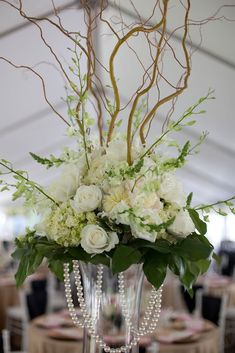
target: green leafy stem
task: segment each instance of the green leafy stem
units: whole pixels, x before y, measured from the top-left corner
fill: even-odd
[[[167,130],[156,140],[152,144],[145,152],[141,157],[142,158],[143,158],[150,153],[149,152],[161,142],[166,135],[172,131],[177,130],[180,128],[182,122],[187,118],[188,118],[193,115],[196,115],[204,113],[206,111],[203,111],[195,112],[195,109],[205,101],[209,99],[213,99],[212,95],[213,91],[211,90],[209,90],[206,96],[203,97],[199,99],[197,103],[196,103],[191,107],[186,110],[182,117],[175,122],[170,124]]]
[[[14,170],[11,166],[11,165],[8,161],[0,160],[0,164],[10,172],[17,176],[17,178],[25,182],[27,182],[25,183],[38,191],[51,201],[58,206],[60,205],[50,196],[37,184],[29,179],[29,178],[24,176],[23,173],[25,172]],[[15,184],[14,186],[16,187]]]
[[[215,210],[214,207],[220,205],[224,205],[228,206],[231,211],[231,212],[235,214],[235,209],[232,201],[235,200],[235,195],[225,200],[220,200],[214,203],[213,203],[206,205],[202,204],[202,205],[195,206],[194,209],[198,211],[207,211],[211,209]],[[228,215],[224,212],[224,214],[220,211],[219,213],[223,215]]]

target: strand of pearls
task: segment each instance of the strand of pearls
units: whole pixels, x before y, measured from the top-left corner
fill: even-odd
[[[162,290],[162,286],[157,290],[153,287],[151,291],[149,302],[145,312],[143,320],[140,325],[138,335],[142,336],[151,334],[156,328],[160,316],[161,308]]]
[[[122,307],[123,316],[125,317],[126,325],[128,326],[129,330],[133,332],[135,337],[140,337],[152,333],[155,329],[160,315],[161,307],[162,289],[162,285],[158,291],[153,286],[152,288],[148,305],[146,309],[144,317],[142,322],[141,322],[139,330],[136,330],[132,322],[126,305],[125,292],[124,274],[119,272],[118,277],[118,285],[120,298],[120,302]]]
[[[153,288],[150,295],[150,299],[142,322],[139,331],[135,329],[128,311],[125,298],[125,288],[124,273],[118,273],[118,284],[121,306],[128,328],[132,331],[133,335],[131,342],[118,348],[112,348],[105,343],[103,339],[96,332],[96,325],[102,294],[103,272],[103,266],[98,264],[96,283],[96,294],[95,303],[96,301],[95,317],[93,318],[89,315],[86,304],[84,299],[82,283],[81,282],[81,276],[78,261],[74,260],[73,263],[73,269],[77,291],[78,300],[83,318],[83,323],[78,319],[72,299],[69,269],[69,264],[64,264],[64,271],[65,293],[70,315],[75,326],[85,327],[88,331],[90,335],[95,341],[97,345],[107,353],[126,353],[130,351],[132,347],[136,345],[142,336],[152,333],[155,329],[160,315],[162,288],[157,291]]]
[[[68,263],[64,263],[64,279],[65,291],[65,295],[69,312],[73,322],[75,325],[76,326],[80,327],[84,327],[84,323],[79,320],[77,315],[76,312],[72,298],[72,294],[70,280],[70,274],[69,265]]]
[[[79,262],[75,260],[73,262],[73,268],[75,279],[75,283],[77,290],[77,294],[78,300],[83,318],[84,318],[84,322],[85,326],[90,332],[95,333],[95,331],[94,327],[96,323],[98,315],[99,307],[101,300],[102,291],[103,271],[103,267],[102,265],[98,265],[97,273],[96,288],[96,293],[95,293],[97,305],[96,309],[96,313],[94,319],[89,315],[85,301],[83,293],[83,289],[81,281],[81,276],[79,266]]]

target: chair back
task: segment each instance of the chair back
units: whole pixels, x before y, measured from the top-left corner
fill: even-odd
[[[203,295],[202,300],[202,307],[201,311],[202,313],[202,317],[212,322],[218,326],[219,324],[220,315],[221,309],[222,299],[218,297],[214,297],[206,295]]]
[[[196,295],[197,291],[202,289],[204,287],[201,285],[194,285],[193,288],[193,296],[191,297],[187,291],[186,292],[183,286],[181,286],[181,293],[183,297],[184,301],[189,312],[192,313],[195,311],[196,305]]]
[[[227,295],[223,295],[222,297],[216,297],[209,294],[204,290],[200,289],[201,290],[197,291],[196,298],[196,310],[200,315],[203,318],[212,322],[216,325],[219,326],[220,332],[220,352],[223,353],[224,351],[224,339],[225,327],[226,315],[227,299]]]
[[[2,350],[3,348],[2,352],[5,353],[10,353],[10,340],[9,331],[7,330],[2,330]]]
[[[47,291],[47,280],[45,279],[42,279],[38,280],[33,280],[31,283],[31,291],[30,293],[26,295],[26,300],[29,317],[30,321],[38,316],[45,314],[47,309],[47,300],[48,296]]]

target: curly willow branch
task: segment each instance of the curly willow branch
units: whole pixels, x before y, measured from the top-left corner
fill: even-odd
[[[154,61],[154,63],[152,77],[148,86],[141,91],[137,93],[132,106],[129,117],[128,121],[127,134],[127,159],[129,166],[132,162],[131,152],[132,140],[132,123],[135,111],[140,97],[146,94],[152,87],[155,81],[157,71],[159,56],[160,56],[162,43],[163,42],[166,29],[166,20],[167,16],[168,0],[167,0],[165,1],[164,2],[164,7],[162,19],[160,23],[160,26],[162,23],[162,30],[160,39],[158,45],[156,57]],[[155,29],[156,31],[159,26],[158,24],[157,28],[155,25]]]
[[[6,58],[0,56],[0,60],[2,60],[6,62],[12,66],[17,69],[26,69],[30,71],[36,76],[40,79],[42,85],[44,98],[47,103],[56,115],[64,122],[69,126],[71,126],[70,125],[60,113],[58,113],[50,102],[47,97],[46,90],[46,88],[44,80],[42,76],[32,68],[28,66],[24,65],[17,65],[15,64],[11,61]]]
[[[187,88],[188,84],[188,79],[190,75],[191,71],[189,54],[188,53],[186,46],[186,42],[188,31],[188,19],[190,8],[190,0],[187,0],[187,8],[185,16],[184,27],[184,33],[182,41],[182,47],[184,52],[186,63],[186,74],[184,80],[184,85],[175,92],[165,97],[156,103],[149,113],[147,114],[142,123],[140,129],[140,137],[141,141],[145,146],[146,140],[145,142],[144,132],[145,128],[148,123],[156,113],[159,108],[159,107],[173,99],[183,93],[183,91]]]
[[[158,23],[154,26],[148,28],[141,26],[136,27],[132,29],[123,37],[117,42],[110,56],[109,63],[110,78],[113,89],[115,100],[115,110],[112,116],[109,127],[107,137],[107,144],[110,142],[114,128],[118,113],[119,113],[120,109],[120,98],[119,91],[118,89],[114,71],[114,60],[119,50],[123,44],[135,34],[141,33],[149,33],[153,32],[159,28],[163,23],[164,19],[164,17],[162,17],[162,18],[159,23]],[[164,4],[168,2],[168,0],[164,0]]]

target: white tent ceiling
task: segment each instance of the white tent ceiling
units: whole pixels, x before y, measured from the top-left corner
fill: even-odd
[[[192,158],[187,166],[180,172],[187,191],[194,191],[196,202],[210,202],[219,198],[223,199],[235,193],[235,124],[234,109],[235,75],[235,47],[234,43],[235,21],[220,21],[210,23],[203,28],[203,41],[202,45],[193,56],[193,68],[188,91],[179,100],[175,115],[183,112],[186,108],[194,103],[211,88],[215,89],[216,100],[209,102],[206,106],[207,114],[201,117],[196,128],[184,130],[180,138],[184,140],[189,138],[196,139],[202,130],[210,130],[210,135],[201,150],[200,154]],[[55,153],[69,141],[64,132],[64,123],[57,118],[47,105],[43,97],[40,81],[29,72],[15,69],[5,62],[0,61],[0,158],[10,159],[16,167],[29,170],[30,177],[43,184],[47,183],[53,176],[52,172],[46,172],[38,165],[30,159],[29,151],[44,155]],[[18,65],[36,65],[37,70],[45,77],[49,99],[62,114],[66,115],[66,108],[60,97],[64,95],[63,82],[59,73],[50,63],[55,63],[48,50],[40,40],[38,29],[24,21],[10,6],[0,2],[0,55],[8,58]],[[118,59],[117,75],[126,79],[119,82],[124,100],[128,97],[133,84],[138,75],[127,50],[124,49]],[[56,0],[55,5],[65,7],[61,14],[66,26],[80,30],[84,27],[82,14],[75,1]],[[207,17],[214,13],[220,6],[227,3],[223,0],[208,0],[204,1],[192,0],[192,18],[199,19]],[[69,61],[68,42],[44,23],[45,34],[64,61]],[[34,1],[27,0],[23,2],[28,14],[39,15],[52,12],[52,4],[50,0]],[[113,38],[100,36],[98,40],[99,50],[103,59],[107,59],[107,54],[114,42]],[[148,12],[152,7],[153,0],[134,0],[135,5],[143,17],[148,17]],[[119,3],[126,18],[134,19],[135,14],[132,8],[127,7],[127,1],[120,0]],[[235,8],[223,8],[220,14],[235,20]],[[0,198],[0,208],[9,202],[9,195],[1,193]],[[174,21],[178,18],[176,1],[172,0],[171,4]],[[199,39],[198,32],[192,31],[193,44],[197,47]],[[111,6],[109,12],[113,17],[116,13],[115,6]],[[154,126],[157,134],[159,127],[157,121]],[[10,0],[15,5],[18,1]]]

